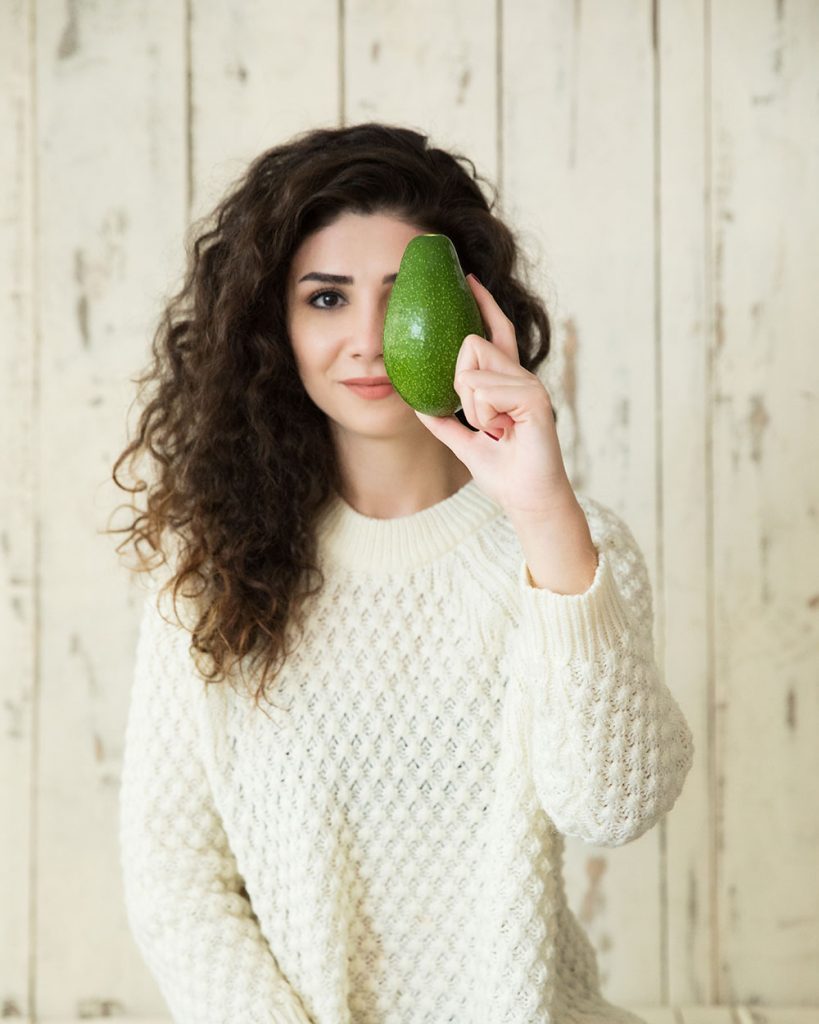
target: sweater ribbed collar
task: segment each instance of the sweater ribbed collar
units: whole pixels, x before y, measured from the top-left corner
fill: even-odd
[[[318,525],[319,555],[330,563],[364,571],[397,571],[409,569],[425,564],[444,554],[503,511],[501,507],[481,491],[474,480],[470,480],[451,496],[435,504],[410,515],[387,519],[378,519],[360,513],[338,494]]]

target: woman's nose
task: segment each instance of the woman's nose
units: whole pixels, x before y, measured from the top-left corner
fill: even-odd
[[[361,347],[366,349],[369,354],[380,354],[383,346],[383,336],[386,311],[386,304],[379,304],[362,311],[361,315],[357,324],[356,335],[357,344]]]

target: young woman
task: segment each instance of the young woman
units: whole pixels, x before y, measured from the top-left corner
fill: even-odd
[[[147,544],[161,561],[145,601],[125,743],[120,828],[125,901],[132,934],[176,1021],[188,1024],[529,1024],[639,1020],[603,1000],[593,948],[567,905],[562,874],[564,835],[609,847],[639,838],[674,805],[693,759],[692,733],[653,660],[651,594],[644,559],[628,527],[609,508],[572,489],[562,460],[550,397],[534,371],[550,351],[547,311],[521,280],[517,240],[484,196],[472,161],[433,147],[425,136],[396,126],[371,123],[307,132],[260,155],[226,197],[193,246],[186,282],[165,313],[142,385],[153,385],[135,437],[114,465],[145,452],[157,471],[124,543]],[[451,419],[417,414],[391,387],[348,382],[384,380],[382,333],[387,301],[406,243],[424,231],[448,235],[467,273],[489,337],[464,337],[454,379],[463,409]]]

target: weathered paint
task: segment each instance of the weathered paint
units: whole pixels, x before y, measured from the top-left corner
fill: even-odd
[[[817,260],[815,119],[817,20],[811,4],[629,6],[452,2],[424,18],[416,8],[347,0],[340,22],[337,5],[189,5],[158,6],[30,3],[0,5],[0,76],[4,138],[0,232],[1,312],[7,356],[0,382],[5,435],[0,590],[4,619],[4,823],[13,837],[1,901],[14,941],[0,952],[0,1016],[73,1020],[158,998],[124,927],[111,829],[138,602],[122,588],[119,566],[95,534],[98,489],[128,401],[121,385],[143,364],[160,297],[180,269],[187,219],[203,214],[244,160],[310,124],[373,117],[413,123],[474,158],[479,171],[503,184],[504,214],[541,240],[558,299],[552,306],[562,449],[573,482],[622,512],[644,549],[653,586],[660,667],[689,716],[700,752],[672,827],[655,830],[636,844],[592,856],[577,842],[566,842],[566,886],[598,952],[611,999],[626,991],[678,1002],[675,1024],[814,1024],[808,1008],[690,1008],[686,1003],[721,999],[819,1001],[818,982],[804,953],[819,943],[815,886],[816,838],[803,819],[817,769],[815,684],[817,663],[816,521],[817,301],[810,274]],[[645,1019],[670,1024],[671,1011],[653,1010]],[[91,940],[72,943],[78,918]]]

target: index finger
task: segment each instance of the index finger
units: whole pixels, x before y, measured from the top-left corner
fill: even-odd
[[[497,346],[506,355],[520,365],[520,362],[514,326],[511,321],[503,312],[489,291],[471,272],[467,277],[484,323],[488,328],[491,334],[491,342]]]

